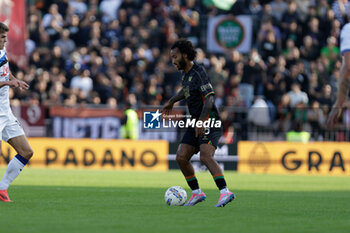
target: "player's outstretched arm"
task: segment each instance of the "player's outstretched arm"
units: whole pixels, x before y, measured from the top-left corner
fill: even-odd
[[[29,87],[29,85],[25,82],[17,79],[10,73],[9,77],[10,81],[8,82],[10,82],[9,86],[14,87],[19,87],[21,89],[28,89]]]
[[[334,124],[337,122],[341,115],[343,106],[345,104],[350,88],[350,52],[345,52],[344,55],[343,59],[343,63],[340,72],[340,76],[338,89],[337,98],[335,103],[332,108],[327,120],[327,125],[329,128],[333,128]]]
[[[169,100],[164,106],[161,112],[167,114],[169,114],[172,109],[174,104],[179,101],[185,98],[184,92],[182,88],[178,93]]]
[[[7,85],[11,87],[19,87],[19,85],[18,81],[13,79],[14,80],[0,82],[0,88]]]

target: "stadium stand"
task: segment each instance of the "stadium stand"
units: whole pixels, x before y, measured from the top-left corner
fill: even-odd
[[[12,104],[27,103],[36,99],[46,108],[55,105],[77,106],[82,105],[100,105],[113,106],[119,109],[132,98],[136,106],[161,105],[173,95],[179,88],[181,80],[180,75],[171,63],[168,52],[171,44],[180,37],[190,38],[198,48],[198,62],[205,66],[216,90],[217,95],[216,104],[220,106],[226,131],[232,131],[233,126],[237,135],[235,139],[284,139],[292,121],[299,120],[304,124],[304,128],[311,133],[311,140],[348,140],[347,131],[339,138],[339,132],[330,132],[324,129],[324,120],[335,97],[336,87],[341,59],[338,48],[340,25],[331,8],[331,1],[274,0],[248,1],[238,0],[230,10],[221,10],[203,1],[187,0],[68,0],[62,1],[34,0],[28,2],[27,22],[28,36],[27,43],[28,68],[24,70],[18,69],[14,64],[12,69],[16,76],[30,83],[31,88],[25,93],[13,92]],[[253,19],[253,34],[252,49],[250,53],[244,54],[234,50],[224,54],[210,53],[206,50],[206,27],[209,16],[218,14],[250,15]],[[260,105],[268,107],[267,124],[263,125],[256,124],[248,118],[250,107]],[[344,120],[349,111],[345,111]]]

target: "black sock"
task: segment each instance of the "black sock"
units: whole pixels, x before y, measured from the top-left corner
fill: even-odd
[[[198,181],[195,175],[191,176],[185,177],[188,184],[192,191],[193,190],[199,189]]]
[[[221,189],[226,188],[226,182],[224,178],[223,174],[217,174],[219,175],[214,175],[213,177],[216,184],[219,189],[219,190],[223,190]]]

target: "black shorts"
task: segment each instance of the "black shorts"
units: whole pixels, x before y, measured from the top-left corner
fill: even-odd
[[[198,152],[201,144],[210,144],[217,148],[219,140],[222,135],[222,129],[212,128],[210,128],[208,132],[207,129],[205,134],[197,137],[195,137],[195,129],[193,128],[188,128],[185,133],[181,141],[181,144],[187,144],[195,147],[196,149],[196,153]]]

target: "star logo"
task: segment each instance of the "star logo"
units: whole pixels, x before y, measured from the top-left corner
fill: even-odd
[[[153,115],[151,122],[152,122],[157,119],[157,118],[161,116],[161,113],[159,112],[159,108],[155,113],[151,113],[152,117]]]
[[[161,114],[159,110],[159,109],[155,112],[144,112],[143,116],[144,116],[143,121],[144,125],[143,123],[145,129],[160,129],[161,127]]]

